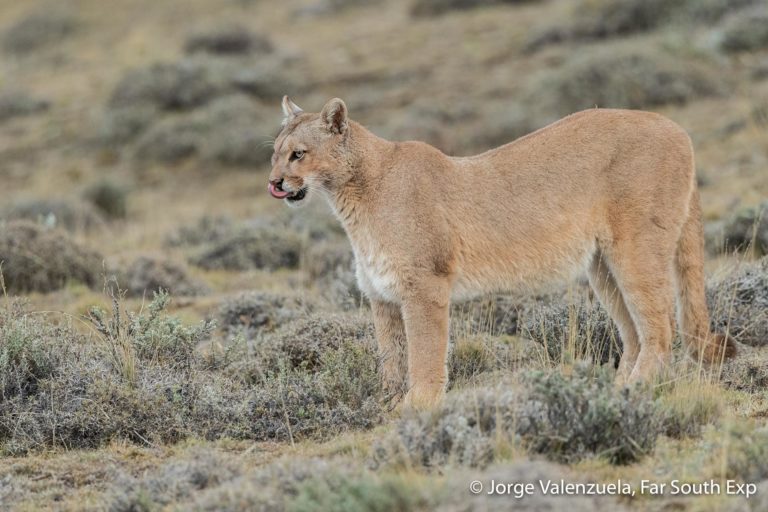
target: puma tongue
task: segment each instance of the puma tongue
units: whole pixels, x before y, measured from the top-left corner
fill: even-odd
[[[269,183],[268,188],[269,193],[274,197],[279,199],[283,199],[289,195],[289,192],[288,192],[281,190],[277,190],[272,183]]]

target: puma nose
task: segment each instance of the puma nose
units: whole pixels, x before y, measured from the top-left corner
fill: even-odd
[[[277,179],[273,179],[269,180],[269,183],[272,184],[275,189],[279,191],[282,191],[283,180],[284,179],[281,178]]]

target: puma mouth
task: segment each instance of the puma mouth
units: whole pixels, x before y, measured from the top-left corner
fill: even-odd
[[[307,187],[303,187],[297,191],[293,192],[283,190],[279,185],[275,186],[274,184],[270,183],[268,186],[268,190],[271,195],[276,198],[281,199],[285,199],[292,202],[302,201],[306,197],[307,191]]]
[[[307,187],[303,187],[297,191],[290,193],[286,196],[286,200],[290,202],[297,202],[302,200],[306,198],[307,192]]]

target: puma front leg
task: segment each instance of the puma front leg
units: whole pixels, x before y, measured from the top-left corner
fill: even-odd
[[[406,334],[400,306],[396,304],[377,300],[371,300],[371,306],[381,362],[382,374],[385,393],[388,397],[397,400],[402,397],[407,388],[406,374],[407,356],[407,349]]]
[[[408,343],[408,367],[409,389],[404,400],[404,406],[424,409],[436,405],[443,398],[447,381],[446,359],[448,340],[450,290],[448,284],[439,282],[410,295],[403,302],[402,309]]]

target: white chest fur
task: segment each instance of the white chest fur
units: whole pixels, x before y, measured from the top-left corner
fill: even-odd
[[[356,261],[356,275],[359,288],[370,298],[400,303],[400,291],[395,264],[391,257],[380,251],[375,242],[368,240],[352,242]]]

